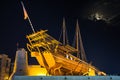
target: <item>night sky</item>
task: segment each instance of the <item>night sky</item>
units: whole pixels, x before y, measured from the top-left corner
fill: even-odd
[[[73,39],[74,33],[75,35],[75,30],[76,20],[78,19],[82,37],[84,48],[86,53],[87,59],[89,64],[91,61],[94,66],[110,75],[112,74],[113,75],[120,74],[120,34],[120,1],[118,0],[81,0],[77,1],[75,0],[71,1],[63,0],[24,0],[23,2],[25,6],[29,16],[32,22],[35,29],[35,31],[39,31],[41,29],[46,29],[48,30],[48,34],[52,36],[58,40],[61,32],[63,16],[65,18],[66,22],[66,26],[70,45],[72,45]],[[0,2],[0,54],[8,54],[11,59],[12,57],[12,61],[13,63],[17,47],[16,44],[19,43],[19,47],[21,48],[25,48],[27,51],[26,47],[26,43],[28,42],[25,36],[31,33],[32,33],[28,20],[24,20],[23,10],[21,5],[20,0],[6,0],[2,1],[2,0]],[[33,63],[35,62],[31,59],[30,58],[29,63]]]

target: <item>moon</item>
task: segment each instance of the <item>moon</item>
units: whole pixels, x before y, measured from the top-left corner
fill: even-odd
[[[100,0],[102,1],[97,1],[91,4],[90,5],[86,10],[84,14],[85,18],[86,18],[93,21],[97,21],[101,20],[108,24],[116,25],[120,24],[120,1],[118,0],[110,0],[112,1],[106,0],[107,1],[103,0]]]

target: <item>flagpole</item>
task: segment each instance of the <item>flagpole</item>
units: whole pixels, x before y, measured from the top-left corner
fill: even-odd
[[[25,19],[28,19],[29,22],[32,30],[35,34],[35,31],[31,21],[26,10],[24,5],[22,1],[21,0],[21,4],[23,8],[24,12]],[[25,15],[26,12],[26,17]]]
[[[35,34],[35,31],[31,21],[28,15],[28,20],[32,29],[32,30]]]

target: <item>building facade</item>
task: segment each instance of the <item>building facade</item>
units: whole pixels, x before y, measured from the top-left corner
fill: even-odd
[[[4,54],[0,54],[0,80],[8,80],[9,76],[10,67],[11,59],[7,56],[9,55]]]

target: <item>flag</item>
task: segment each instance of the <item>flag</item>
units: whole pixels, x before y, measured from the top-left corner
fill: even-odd
[[[22,4],[24,15],[24,19],[26,20],[27,18],[29,22],[33,32],[35,33],[35,31],[32,24],[30,19],[24,6],[23,2],[21,0],[21,6]]]
[[[24,2],[21,2],[23,9],[24,15],[24,19],[27,19],[28,17],[28,15],[23,3]]]
[[[24,19],[27,19],[28,17],[28,15],[25,9],[26,8],[23,8],[24,14]]]

